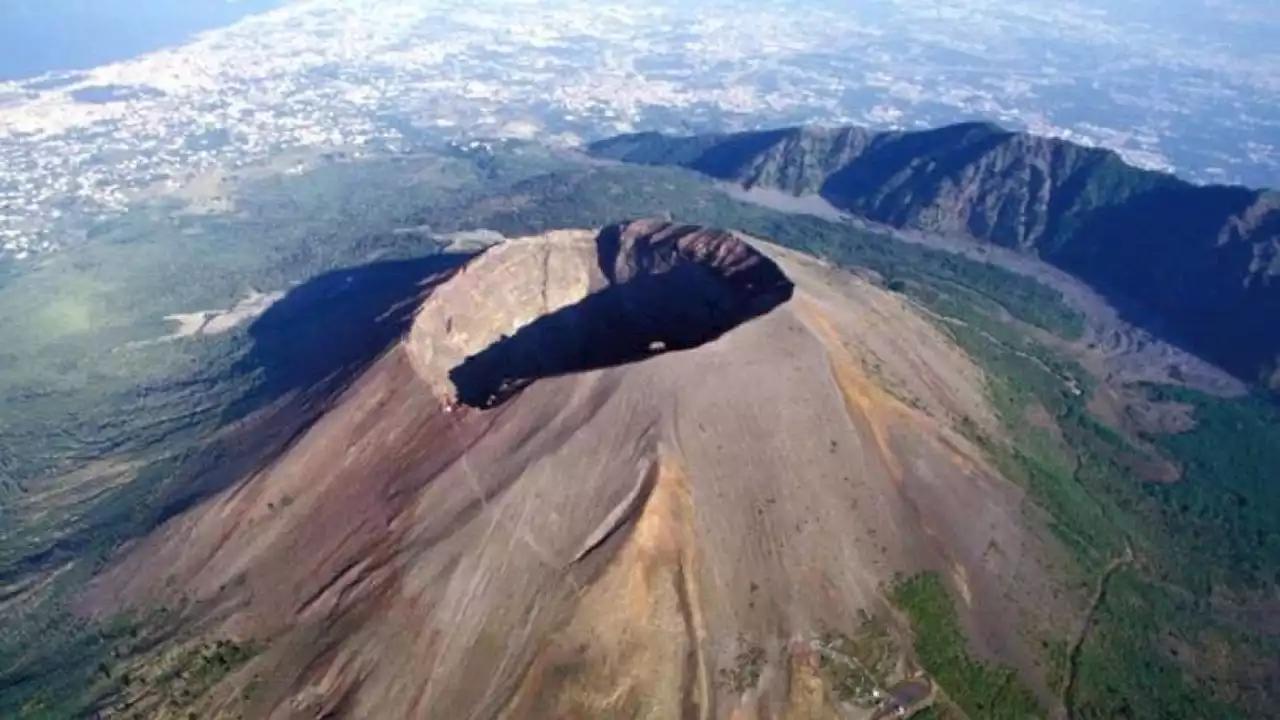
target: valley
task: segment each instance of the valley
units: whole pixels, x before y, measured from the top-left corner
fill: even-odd
[[[1277,232],[1280,227],[1280,192],[1236,186],[1191,184],[1176,177],[1127,165],[1115,153],[975,122],[921,131],[874,132],[862,127],[794,127],[763,131],[678,137],[645,132],[592,143],[587,150],[598,157],[639,164],[686,167],[712,178],[795,196],[818,195],[839,210],[898,228],[977,240],[985,247],[1007,249],[1045,261],[1089,283],[1129,320],[1219,365],[1247,383],[1270,384],[1280,344],[1268,321],[1280,301],[1274,282]]]
[[[859,229],[989,264],[1029,278],[1060,293],[1064,302],[1079,312],[1083,322],[1078,336],[1058,339],[1061,348],[1069,351],[1095,374],[1120,385],[1146,382],[1183,384],[1207,393],[1228,397],[1239,397],[1249,392],[1246,384],[1223,370],[1153,333],[1146,328],[1161,321],[1131,306],[1126,312],[1078,278],[1041,260],[1002,247],[955,235],[950,236],[875,223],[837,209],[819,195],[794,196],[784,192],[756,187],[746,189],[727,183],[722,189],[732,198],[788,213],[806,214],[832,221],[848,223]],[[987,300],[999,304],[1001,298],[988,296]],[[1044,336],[1047,341],[1054,342],[1053,336]]]

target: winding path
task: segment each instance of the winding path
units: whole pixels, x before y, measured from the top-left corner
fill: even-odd
[[[1123,554],[1111,560],[1106,566],[1100,576],[1087,612],[1071,645],[1067,657],[1067,665],[1060,694],[1060,700],[1065,716],[1069,720],[1073,717],[1071,699],[1078,670],[1078,660],[1084,643],[1087,639],[1093,626],[1094,615],[1105,598],[1109,582],[1118,571],[1131,564],[1134,560],[1132,546],[1127,543]]]

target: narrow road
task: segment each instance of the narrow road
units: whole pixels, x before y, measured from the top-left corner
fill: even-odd
[[[1074,687],[1078,670],[1078,661],[1082,648],[1092,629],[1094,616],[1106,596],[1108,585],[1115,573],[1134,562],[1132,546],[1127,543],[1123,554],[1113,559],[1107,564],[1099,578],[1096,588],[1087,612],[1079,630],[1069,649],[1067,657],[1067,665],[1060,694],[1060,701],[1067,720],[1071,720],[1073,716],[1071,697]]]

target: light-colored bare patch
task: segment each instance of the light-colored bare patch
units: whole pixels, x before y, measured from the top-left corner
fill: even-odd
[[[17,497],[12,509],[19,513],[29,521],[37,521],[46,514],[56,514],[86,503],[105,492],[125,484],[133,478],[135,472],[146,464],[142,460],[106,459],[89,463],[69,473],[42,483],[27,493]]]
[[[745,188],[735,183],[720,183],[716,186],[733,199],[786,213],[809,215],[832,221],[840,221],[848,219],[848,214],[841,211],[819,195],[814,194],[796,195],[774,189],[757,186]]]
[[[36,606],[47,597],[57,579],[73,567],[73,563],[67,563],[54,569],[35,574],[25,575],[13,583],[0,587],[0,618],[19,614],[26,608]]]
[[[251,290],[249,296],[239,301],[231,309],[218,313],[211,314],[200,333],[207,335],[214,335],[227,332],[260,316],[268,310],[273,304],[284,296],[284,292],[263,293]]]
[[[1126,405],[1126,413],[1140,432],[1151,435],[1162,434],[1179,434],[1189,432],[1196,427],[1195,407],[1189,404],[1176,402],[1154,402],[1145,400]]]
[[[173,197],[183,200],[187,203],[186,212],[194,214],[209,215],[235,212],[237,208],[234,195],[235,191],[235,183],[228,178],[225,170],[215,169],[195,176],[179,187],[172,193]]]
[[[968,572],[962,563],[954,562],[951,568],[951,576],[954,586],[958,592],[966,608],[971,609],[973,605],[973,595],[969,585]]]
[[[458,252],[462,253],[482,251],[492,246],[506,241],[507,237],[496,231],[482,228],[474,230],[456,232],[437,236],[437,238],[448,243],[446,250],[450,252]]]
[[[531,139],[537,136],[541,132],[542,128],[541,124],[532,120],[515,120],[506,123],[499,129],[498,134],[500,137],[521,139]]]
[[[225,310],[209,310],[166,315],[164,319],[179,324],[174,332],[159,340],[170,340],[201,335],[215,335],[224,333],[249,322],[265,313],[273,304],[284,296],[284,291],[267,293],[251,290],[248,296],[240,300],[230,308]]]
[[[1054,418],[1043,405],[1038,402],[1034,402],[1026,407],[1023,412],[1023,419],[1031,427],[1050,432],[1056,440],[1061,440],[1061,429]]]
[[[236,208],[234,197],[234,183],[230,180],[226,171],[220,167],[203,172],[159,180],[130,193],[133,201],[142,201],[166,198],[179,200],[185,203],[184,213],[196,215],[209,215],[235,212]]]
[[[789,655],[789,670],[788,709],[787,720],[836,720],[841,717],[841,712],[831,704],[832,690],[821,674],[819,655],[805,644],[794,648]],[[753,720],[759,716],[757,712],[743,713],[730,717],[734,720]]]
[[[1152,435],[1187,431],[1194,427],[1193,406],[1176,403],[1163,403],[1150,401],[1142,389],[1118,388],[1104,382],[1100,383],[1087,406],[1088,411],[1096,418],[1123,436],[1133,449],[1121,453],[1114,459],[1145,481],[1161,483],[1175,482],[1181,478],[1181,470],[1174,462],[1163,456],[1159,448],[1149,439]]]
[[[209,318],[216,311],[199,311],[190,313],[178,313],[167,315],[164,319],[178,324],[172,334],[168,335],[165,339],[174,339],[195,336],[203,330]]]

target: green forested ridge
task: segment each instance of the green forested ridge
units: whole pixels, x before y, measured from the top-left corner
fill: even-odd
[[[1280,475],[1280,410],[1264,399],[1224,400],[1180,388],[1151,386],[1147,393],[1155,400],[1193,404],[1197,426],[1190,432],[1152,437],[1183,469],[1182,483],[1145,485],[1146,492],[1158,502],[1163,526],[1178,528],[1179,551],[1197,558],[1198,580],[1205,589],[1212,583],[1227,582],[1240,588],[1265,593],[1280,584]]]

